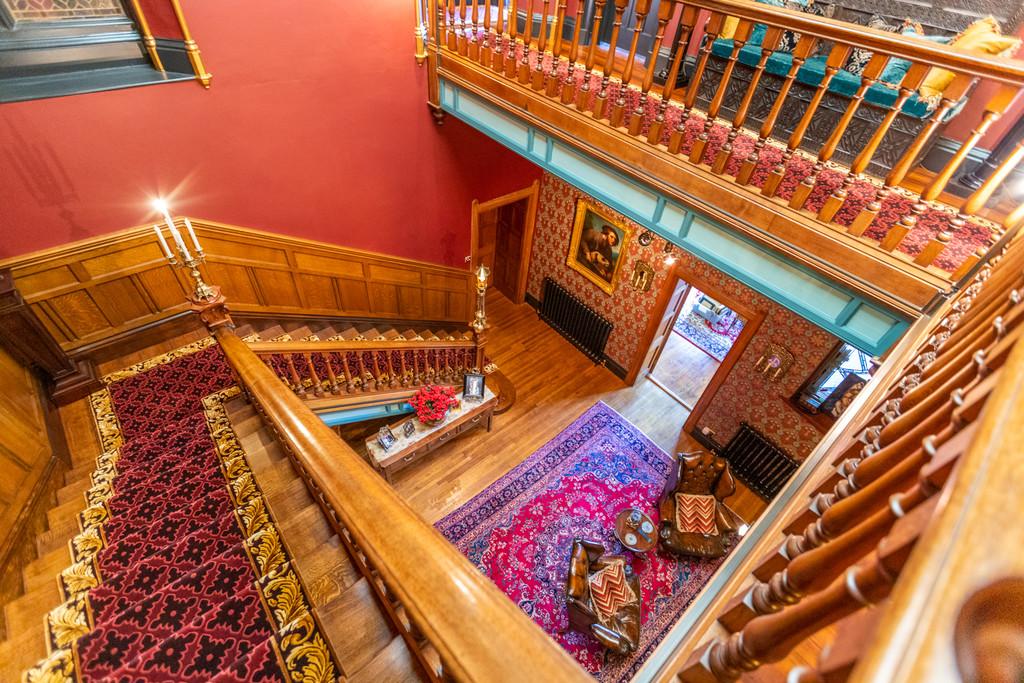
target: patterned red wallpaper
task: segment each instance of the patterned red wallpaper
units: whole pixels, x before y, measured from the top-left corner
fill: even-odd
[[[528,282],[528,293],[539,298],[544,277],[550,276],[582,299],[615,325],[605,352],[612,360],[628,369],[636,355],[646,350],[638,348],[659,292],[670,270],[661,257],[666,240],[656,237],[651,245],[643,247],[635,239],[644,229],[552,174],[543,174]],[[822,436],[821,432],[790,405],[788,400],[838,341],[835,337],[700,260],[676,249],[683,270],[715,285],[753,310],[765,311],[766,317],[745,351],[715,395],[698,425],[714,429],[716,441],[725,444],[737,430],[741,421],[746,421],[767,435],[795,457],[805,457]],[[565,265],[578,198],[588,198],[611,216],[621,218],[634,229],[616,291],[610,296]],[[795,364],[779,384],[768,382],[753,367],[769,341],[781,344],[795,355]],[[642,258],[655,269],[655,280],[649,292],[641,293],[629,286],[629,276],[637,260]]]

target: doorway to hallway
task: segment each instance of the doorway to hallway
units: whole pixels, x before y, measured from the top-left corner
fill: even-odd
[[[688,409],[693,410],[735,345],[747,322],[746,318],[701,290],[679,279],[665,312],[658,334],[653,342],[645,367],[648,379]]]

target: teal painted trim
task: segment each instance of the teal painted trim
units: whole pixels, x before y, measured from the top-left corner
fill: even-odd
[[[860,296],[822,275],[699,213],[682,206],[671,199],[567,145],[442,78],[440,82],[442,109],[456,117],[691,254],[865,352],[875,355],[883,354],[909,327],[909,319]]]
[[[336,426],[371,420],[386,417],[412,413],[414,409],[406,402],[398,403],[321,413],[317,415],[328,426]]]

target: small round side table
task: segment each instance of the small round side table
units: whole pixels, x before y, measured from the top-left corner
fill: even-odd
[[[636,508],[626,508],[617,515],[615,523],[615,536],[625,548],[634,552],[646,552],[652,550],[657,542],[657,529],[649,516]]]

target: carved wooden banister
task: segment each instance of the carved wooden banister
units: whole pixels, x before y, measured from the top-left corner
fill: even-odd
[[[248,342],[249,347],[256,353],[298,353],[385,350],[410,350],[442,348],[475,348],[476,341],[469,339],[457,339],[453,340],[381,340],[347,341],[336,340],[320,341],[255,342]]]
[[[866,259],[880,259],[907,278],[940,279],[939,289],[970,274],[1002,236],[1003,206],[986,207],[995,192],[981,192],[965,203],[944,192],[974,147],[1024,85],[1024,61],[972,53],[936,42],[746,0],[662,0],[658,3],[596,0],[569,7],[565,0],[521,0],[499,5],[493,60],[488,49],[491,4],[462,0],[438,15],[447,28],[448,45],[435,44],[437,74],[495,101],[505,100],[511,113],[534,118],[586,152],[595,151],[629,176],[636,168],[677,190],[676,199],[706,203],[728,215],[749,214],[754,236],[770,224],[787,254],[816,244],[813,254],[828,270],[845,266],[819,235],[842,231]],[[949,162],[937,173],[919,166],[947,125],[973,110],[962,105],[982,81],[999,86],[997,94]],[[854,49],[873,53],[852,93],[834,86]],[[940,94],[926,96],[921,89],[937,68],[952,72],[951,83]],[[790,65],[781,65],[778,37],[800,34]],[[883,76],[898,59],[911,62],[899,83],[883,82]],[[783,149],[777,163],[765,164],[764,150]],[[642,33],[653,11],[658,15],[652,36]],[[736,187],[749,194],[757,207],[746,207]],[[762,40],[752,54],[751,42],[755,25]],[[824,55],[823,73],[807,65]],[[808,175],[802,153],[817,161]],[[696,179],[703,191],[695,194],[685,179]],[[884,282],[882,275],[873,273],[861,281]],[[835,170],[843,175],[841,185],[830,184]],[[531,17],[519,33],[516,17]],[[668,62],[659,59],[659,51],[670,46]],[[779,224],[793,225],[783,240]],[[474,51],[482,27],[484,48]],[[1006,173],[1019,159],[1010,156]],[[735,149],[751,150],[736,159]],[[715,184],[731,185],[717,194]],[[996,175],[992,190],[1005,178]],[[573,20],[571,36],[564,29]]]
[[[533,680],[590,681],[590,676],[431,526],[424,522],[367,463],[295,397],[235,333],[221,327],[214,334],[242,387],[279,439],[338,532],[363,556],[386,587],[386,598],[397,603],[415,628],[396,627],[419,658],[419,635],[439,655],[444,671],[430,671],[428,679],[484,682]]]

